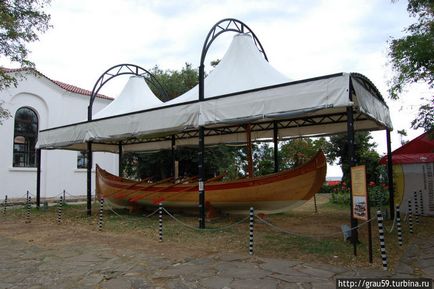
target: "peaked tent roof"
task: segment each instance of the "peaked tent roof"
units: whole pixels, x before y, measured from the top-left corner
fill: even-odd
[[[93,117],[93,119],[97,119],[107,117],[149,109],[162,106],[163,102],[155,96],[147,84],[144,78],[140,76],[131,76],[128,80],[120,94],[117,98],[102,110],[96,113]]]
[[[122,141],[123,151],[140,151],[170,148],[174,136],[176,145],[198,145],[198,126],[205,126],[205,144],[230,143],[246,143],[246,124],[250,125],[252,140],[273,137],[273,125],[277,125],[279,137],[283,138],[304,135],[326,135],[347,131],[347,108],[352,106],[354,114],[354,126],[356,130],[378,130],[392,127],[388,108],[381,95],[371,81],[363,75],[355,73],[340,73],[290,82],[273,68],[262,57],[253,44],[253,39],[244,35],[235,36],[229,50],[220,64],[205,80],[205,99],[199,102],[196,88],[163,106],[50,129],[39,132],[38,147],[46,149],[60,148],[65,149],[82,150],[86,148],[86,142],[93,142],[92,151],[106,151],[117,152],[119,145]]]
[[[408,142],[392,152],[392,164],[402,164],[425,163],[429,163],[434,162],[434,139],[430,138],[430,134],[434,132],[425,132],[425,133]],[[381,164],[387,164],[387,155],[382,157],[380,161]]]
[[[255,45],[251,35],[247,34],[237,34],[234,37],[226,53],[214,70],[205,78],[205,98],[211,98],[217,96],[268,86],[284,83],[289,81],[289,79],[269,64],[260,52]],[[194,101],[198,99],[198,85],[197,85],[182,95],[175,98],[165,103],[167,105],[176,104],[190,101]]]

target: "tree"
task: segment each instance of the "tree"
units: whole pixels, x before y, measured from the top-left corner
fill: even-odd
[[[355,151],[356,163],[360,165],[366,165],[367,177],[367,181],[378,182],[381,175],[382,175],[381,168],[378,164],[380,157],[378,153],[373,149],[378,145],[374,142],[372,142],[372,136],[367,132],[355,132]],[[348,183],[350,179],[350,163],[348,153],[348,143],[346,134],[339,134],[330,137],[330,141],[324,145],[328,161],[332,163],[336,161],[339,166],[340,164],[343,174],[343,181]]]
[[[34,63],[28,59],[29,49],[25,46],[29,43],[39,40],[38,33],[43,33],[50,27],[49,23],[50,15],[46,14],[43,10],[50,2],[50,0],[2,0],[0,3],[0,58],[5,58],[12,62],[17,62],[23,67],[34,67]],[[17,85],[17,81],[15,77],[7,73],[2,69],[0,69],[0,89],[6,88],[12,85]],[[2,103],[0,103],[0,125],[3,119],[10,117],[10,113],[2,107]]]
[[[181,95],[195,86],[198,82],[198,69],[193,69],[191,64],[185,62],[185,66],[180,71],[174,70],[166,70],[164,71],[157,66],[157,65],[149,71],[156,77],[156,78],[160,83],[166,91],[168,96],[167,98],[161,95],[159,91],[152,91],[163,101],[167,101]]]
[[[289,140],[283,143],[280,148],[279,159],[280,169],[284,169],[293,168],[303,164],[308,161],[320,150],[325,150],[327,142],[325,138],[321,137],[322,138],[297,138]]]
[[[417,22],[411,25],[404,30],[408,34],[401,38],[391,40],[389,44],[389,56],[392,67],[396,73],[392,79],[389,91],[391,99],[398,99],[404,88],[409,84],[424,81],[430,89],[434,88],[434,0],[409,0],[407,10],[410,15],[417,18]],[[434,128],[434,96],[430,96],[431,99],[426,99],[427,102],[419,108],[419,115],[411,124],[412,128],[423,128],[428,131]]]

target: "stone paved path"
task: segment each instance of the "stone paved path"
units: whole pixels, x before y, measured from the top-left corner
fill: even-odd
[[[224,253],[196,255],[188,254],[174,257],[163,253],[158,248],[144,244],[142,249],[127,248],[122,250],[116,245],[122,242],[121,238],[110,243],[94,244],[91,236],[99,234],[95,232],[76,233],[78,241],[66,242],[70,233],[67,228],[43,231],[51,238],[59,238],[59,245],[44,245],[43,241],[30,238],[17,228],[16,233],[11,233],[11,224],[0,223],[0,288],[28,288],[32,289],[43,288],[105,288],[109,289],[146,288],[160,288],[181,289],[188,288],[221,289],[245,289],[323,288],[335,288],[335,278],[344,277],[425,277],[434,278],[434,236],[428,240],[418,241],[411,245],[402,258],[395,272],[384,272],[380,268],[357,270],[323,264],[310,264],[297,261],[262,258]],[[45,229],[35,223],[27,227],[35,233]],[[142,244],[136,244],[140,248]]]

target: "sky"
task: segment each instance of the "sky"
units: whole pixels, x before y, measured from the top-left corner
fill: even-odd
[[[394,129],[392,133],[392,150],[400,146],[400,137],[395,131],[405,129],[409,135],[404,139],[410,140],[423,132],[410,129],[410,121],[416,117],[420,97],[427,97],[429,92],[423,84],[411,85],[399,101],[390,101],[387,90],[392,74],[387,55],[389,40],[404,35],[403,29],[414,21],[406,11],[407,1],[371,0],[232,0],[207,1],[187,0],[53,0],[47,10],[51,16],[52,28],[40,37],[40,41],[28,45],[31,51],[30,57],[38,70],[51,78],[91,90],[99,76],[110,67],[123,63],[130,63],[149,69],[157,65],[163,69],[180,69],[187,63],[198,66],[204,40],[213,25],[223,18],[235,18],[247,24],[262,43],[271,65],[293,80],[302,79],[340,72],[358,72],[368,77],[377,87],[389,105]],[[225,33],[213,43],[207,55],[206,64],[209,70],[211,60],[221,59],[229,45],[233,34]],[[103,94],[116,97],[127,79],[117,79],[102,89]],[[378,145],[377,150],[381,155],[386,152],[386,131],[373,132],[374,140]],[[328,176],[341,175],[340,168],[331,167]],[[15,67],[3,61],[4,66]]]

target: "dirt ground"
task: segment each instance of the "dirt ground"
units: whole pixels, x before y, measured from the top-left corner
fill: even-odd
[[[6,218],[7,222],[2,223],[2,234],[24,241],[36,243],[46,247],[65,246],[82,242],[92,245],[104,244],[117,247],[121,250],[125,248],[133,250],[153,250],[158,249],[174,259],[207,255],[223,251],[244,254],[248,252],[248,222],[243,220],[244,216],[225,216],[206,221],[208,230],[204,231],[196,230],[198,224],[197,217],[175,214],[176,221],[164,215],[164,242],[158,242],[158,215],[145,219],[141,214],[132,216],[123,211],[105,209],[103,232],[97,232],[98,225],[97,208],[91,218],[85,217],[84,207],[77,208],[72,205],[65,209],[62,224],[57,224],[55,207],[51,211],[35,213],[30,224],[24,224],[25,214],[22,210],[17,216]],[[368,261],[368,234],[367,225],[362,226],[359,231],[359,243],[356,258],[353,254],[353,245],[344,241],[341,229],[342,224],[349,224],[349,209],[330,205],[328,195],[316,195],[317,213],[313,199],[288,213],[261,217],[275,228],[255,219],[255,254],[262,257],[289,258],[304,261],[318,260],[322,262],[347,266],[370,267],[381,266],[378,237],[376,222],[372,224],[373,255],[374,261],[371,265]],[[409,236],[404,229],[405,242],[403,248],[396,245],[396,231],[386,235],[389,252],[389,261],[392,266],[397,263],[410,239],[418,236]],[[423,226],[432,227],[432,218],[426,220]],[[232,224],[230,228],[222,230],[211,230],[215,228],[224,228]],[[429,234],[430,230],[418,230],[422,234]],[[386,222],[386,229],[393,224]],[[63,234],[57,234],[60,229]]]

